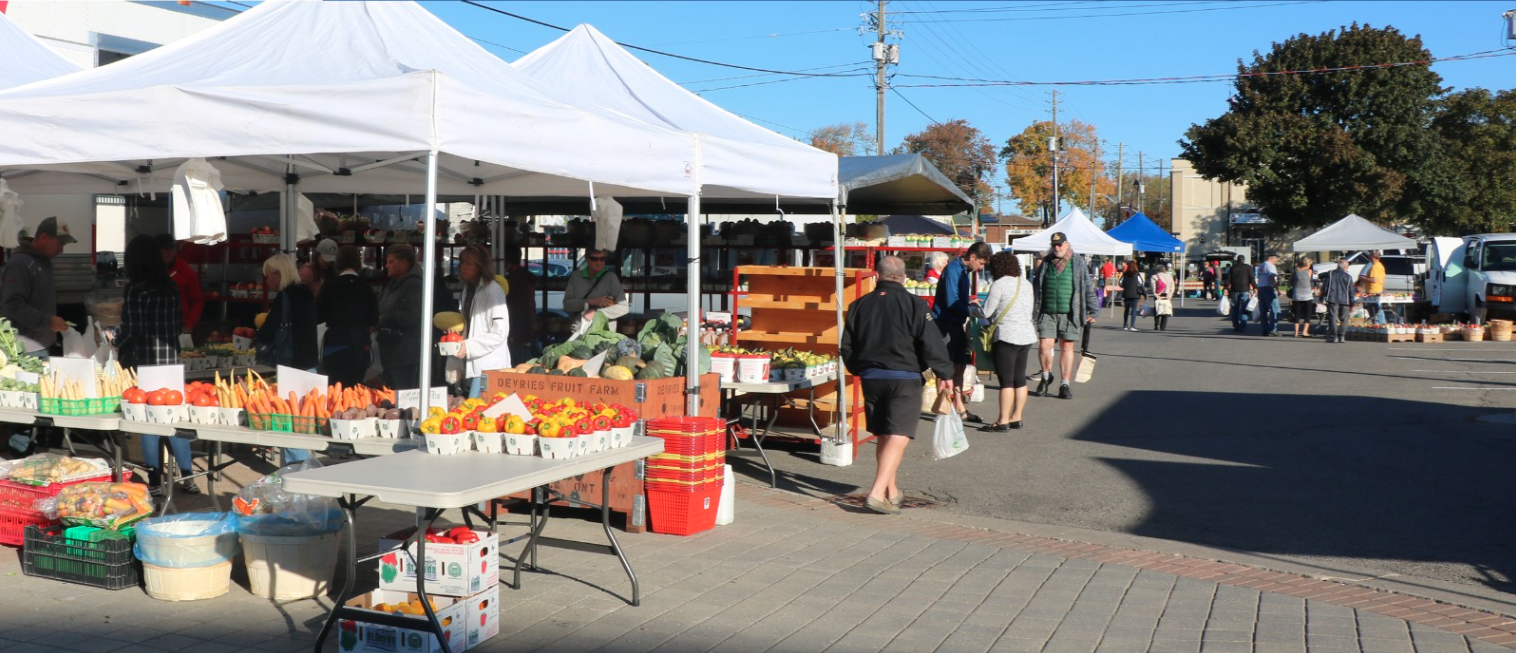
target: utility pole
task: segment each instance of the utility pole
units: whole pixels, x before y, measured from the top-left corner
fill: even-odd
[[[1124,218],[1120,213],[1123,207],[1122,198],[1124,191],[1124,176],[1123,172],[1124,154],[1124,142],[1118,142],[1117,175],[1116,186],[1117,192],[1116,199],[1117,215],[1113,217]]]
[[[1059,167],[1060,138],[1057,111],[1057,93],[1055,89],[1052,93],[1052,109],[1053,135],[1049,142],[1049,151],[1052,158],[1053,172],[1052,184],[1053,198],[1051,210],[1051,217],[1045,220],[1045,224],[1056,221],[1060,204]]]
[[[1138,158],[1139,170],[1138,177],[1136,182],[1138,194],[1138,201],[1137,208],[1139,213],[1144,213],[1144,203],[1145,194],[1144,181],[1143,177],[1144,173],[1144,167],[1143,154],[1140,149]]]
[[[1160,157],[1158,160],[1159,167],[1158,174],[1157,203],[1155,208],[1155,212],[1161,213],[1163,209],[1164,173],[1164,167],[1165,163]],[[1171,211],[1167,220],[1169,230],[1173,230],[1173,215]]]
[[[877,40],[873,47],[873,58],[876,64],[876,155],[885,155],[885,96],[888,82],[886,78],[885,71],[889,58],[885,41],[886,37],[886,1],[880,0],[877,5],[877,11],[875,21]]]
[[[1099,143],[1097,138],[1092,145],[1093,148],[1089,174],[1090,179],[1089,216],[1090,220],[1094,220],[1096,216],[1096,192],[1097,188],[1096,179],[1097,166],[1099,159]]]

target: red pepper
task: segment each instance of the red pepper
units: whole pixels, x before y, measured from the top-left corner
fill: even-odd
[[[477,534],[465,526],[460,526],[449,531],[448,535],[458,544],[468,544],[475,543],[479,541]]]

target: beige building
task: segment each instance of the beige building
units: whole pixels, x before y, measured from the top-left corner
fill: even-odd
[[[1247,202],[1245,185],[1209,180],[1202,177],[1188,160],[1177,158],[1171,160],[1171,209],[1178,238],[1186,243],[1189,253],[1198,254],[1224,246],[1248,246],[1252,229],[1248,228],[1250,222],[1255,224],[1263,218]]]

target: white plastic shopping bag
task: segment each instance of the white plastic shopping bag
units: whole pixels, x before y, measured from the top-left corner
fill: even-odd
[[[63,356],[67,358],[88,358],[92,357],[97,348],[94,342],[86,340],[81,333],[71,327],[63,330]]]
[[[1217,309],[1218,314],[1222,316],[1229,316],[1232,308],[1230,300],[1227,295],[1223,294],[1220,298]]]
[[[944,415],[940,415],[936,419],[934,429],[933,460],[941,460],[952,457],[968,449],[969,445],[961,419],[956,412],[951,411]]]
[[[1256,295],[1250,295],[1245,308],[1248,312],[1256,314],[1259,309],[1258,304],[1258,300]]]

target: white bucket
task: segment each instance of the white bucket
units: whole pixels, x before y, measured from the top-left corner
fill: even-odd
[[[437,346],[440,354],[445,357],[455,357],[461,349],[463,342],[439,342]]]
[[[766,383],[770,381],[770,372],[771,358],[767,356],[738,356],[736,364],[736,381],[742,383]]]
[[[279,600],[292,600],[318,597],[325,593],[331,584],[337,562],[340,533],[331,533],[307,536],[279,536],[257,535],[244,533],[240,535],[244,559],[248,573],[251,593],[257,596]]]
[[[605,451],[610,449],[611,430],[593,432],[585,436],[580,436],[589,438],[588,453],[598,452]]]
[[[826,465],[839,466],[852,466],[854,458],[854,447],[852,441],[846,441],[839,443],[835,442],[828,438],[823,438],[821,442],[821,462]]]
[[[232,562],[229,560],[222,563],[205,567],[169,568],[144,563],[143,568],[146,591],[151,598],[167,601],[188,601],[214,598],[227,593],[231,585],[230,581]]]
[[[733,382],[735,378],[736,356],[729,354],[718,354],[711,354],[711,372],[718,374],[721,382]]]
[[[728,525],[734,522],[735,486],[735,479],[731,465],[724,465],[724,482],[715,522],[718,525]]]

